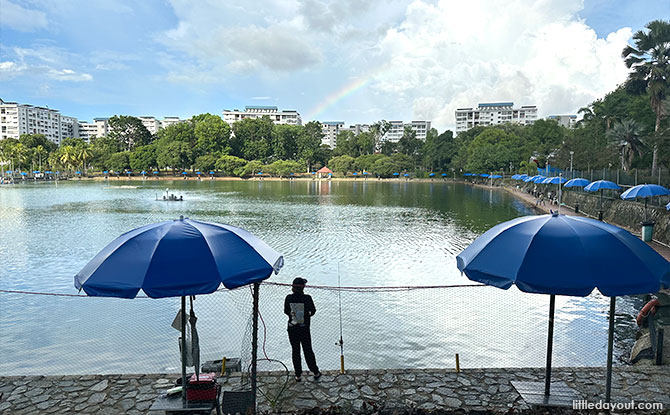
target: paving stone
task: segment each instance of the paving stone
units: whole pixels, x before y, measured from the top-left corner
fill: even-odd
[[[318,402],[316,400],[310,399],[296,399],[292,402],[297,408],[302,409],[306,409],[313,408],[318,406]]]
[[[98,404],[104,401],[106,397],[107,393],[98,392],[100,393],[96,393],[92,394],[88,400],[88,403],[93,405]]]
[[[106,389],[109,383],[110,382],[106,379],[104,380],[103,380],[91,387],[90,390],[94,392],[100,392]]]

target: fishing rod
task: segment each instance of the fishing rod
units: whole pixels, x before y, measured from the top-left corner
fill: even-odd
[[[344,364],[343,341],[342,317],[341,289],[338,290],[339,304],[340,330],[340,336],[339,343],[335,343],[340,346],[340,373],[344,375]],[[341,288],[340,274],[339,265],[339,261],[338,263],[338,287]]]

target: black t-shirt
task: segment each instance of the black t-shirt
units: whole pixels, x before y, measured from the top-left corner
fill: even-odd
[[[289,318],[288,327],[310,327],[310,318],[316,311],[312,298],[308,295],[294,293],[286,296],[284,306],[284,312]]]

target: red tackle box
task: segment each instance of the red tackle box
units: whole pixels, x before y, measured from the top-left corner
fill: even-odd
[[[201,373],[198,378],[194,373],[189,380],[187,387],[187,401],[214,401],[217,397],[217,392],[216,377],[215,373]]]

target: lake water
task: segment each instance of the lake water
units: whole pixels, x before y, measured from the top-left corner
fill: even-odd
[[[184,217],[230,224],[247,229],[284,255],[285,267],[267,282],[288,283],[299,275],[309,280],[307,292],[313,296],[318,310],[313,320],[312,336],[318,363],[323,370],[339,369],[340,322],[347,368],[454,367],[454,353],[459,353],[462,367],[543,366],[545,357],[548,296],[484,287],[337,291],[327,287],[354,287],[424,286],[473,284],[456,269],[455,256],[480,234],[497,223],[533,212],[506,192],[445,182],[367,181],[339,182],[317,181],[114,181],[102,182],[29,183],[0,187],[0,290],[76,294],[72,277],[102,248],[121,233],[145,224]],[[179,299],[121,299],[51,296],[0,292],[0,371],[4,374],[133,373],[175,371],[179,369],[178,332],[169,327],[179,307]],[[555,366],[603,365],[606,358],[608,300],[597,293],[585,298],[559,297],[557,302],[554,362]],[[249,356],[251,301],[249,288],[198,296],[194,303],[202,349],[202,360]],[[282,301],[289,288],[265,283],[261,288],[261,355],[280,360],[290,367],[290,353]],[[621,299],[618,308],[617,355],[623,356],[630,344],[635,299]],[[183,202],[155,201],[166,189],[185,198]],[[261,363],[261,369],[278,369],[277,363]]]

